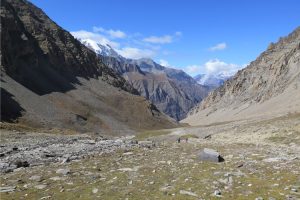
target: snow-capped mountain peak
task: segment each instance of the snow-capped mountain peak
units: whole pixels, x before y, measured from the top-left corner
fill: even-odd
[[[109,44],[102,44],[96,42],[96,41],[86,38],[88,39],[79,39],[80,42],[92,50],[96,53],[103,56],[107,56],[119,58],[124,58],[116,52]]]
[[[199,84],[211,87],[212,88],[216,88],[223,84],[226,80],[230,78],[234,75],[233,73],[225,72],[221,72],[217,74],[200,74],[194,77],[194,78]]]

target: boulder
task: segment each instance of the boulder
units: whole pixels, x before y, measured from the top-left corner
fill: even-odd
[[[70,174],[70,169],[59,169],[55,171],[57,172],[55,173],[65,175]]]
[[[0,187],[0,193],[10,192],[14,192],[16,188],[16,186],[6,186],[4,187]]]
[[[197,194],[190,191],[182,190],[181,189],[179,193],[184,195],[195,196],[193,197],[198,197],[198,195]]]
[[[155,146],[156,145],[152,142],[154,141],[138,141],[138,145],[141,147],[147,148],[151,148]]]
[[[204,161],[219,162],[223,162],[224,160],[224,158],[216,151],[212,149],[204,148],[201,152],[200,150],[199,156],[198,156],[200,160]]]

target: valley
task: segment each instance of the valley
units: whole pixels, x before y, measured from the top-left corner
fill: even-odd
[[[88,16],[97,21],[107,12],[107,2],[94,1],[98,11],[92,14],[93,6],[74,0],[74,9],[80,5],[80,14],[69,18],[74,12],[66,12],[62,21],[68,24],[65,29],[52,20],[43,10],[35,5],[36,1],[41,4],[46,3],[49,7],[56,6],[51,15],[61,14],[56,9],[71,9],[64,1],[60,1],[61,7],[51,1],[1,0],[1,43],[0,84],[1,88],[0,157],[0,200],[23,199],[56,199],[60,200],[93,199],[151,200],[155,199],[196,200],[220,199],[237,200],[300,200],[300,27],[284,27],[291,32],[273,42],[252,62],[243,62],[262,47],[260,33],[247,33],[249,41],[239,40],[243,35],[239,33],[222,31],[199,31],[186,34],[174,29],[172,33],[159,36],[153,35],[151,31],[164,31],[142,23],[135,27],[145,26],[148,31],[146,36],[134,29],[127,32],[94,26],[92,32],[80,29],[89,21],[81,13],[89,5]],[[109,23],[122,21],[129,16],[134,17],[128,21],[136,22],[141,16],[125,11],[128,2],[115,6],[123,11],[108,12]],[[222,42],[210,47],[208,40],[214,43],[228,33],[231,43]],[[213,57],[239,59],[240,65]],[[194,56],[204,64],[186,65],[182,63],[192,62]],[[182,66],[173,65],[161,58],[171,58]],[[264,41],[270,41],[272,31],[268,30]],[[122,20],[114,20],[112,13],[121,16]],[[71,31],[70,24],[76,24],[76,31]],[[143,10],[142,15],[157,16]],[[196,33],[197,37],[195,41],[188,40]],[[178,48],[174,51],[179,40],[184,40]],[[199,26],[192,25],[194,31]],[[99,19],[89,16],[98,15]],[[161,19],[155,23],[164,23]]]
[[[30,167],[20,167],[1,176],[1,199],[135,199],[267,199],[300,199],[300,174],[299,167],[300,137],[299,114],[295,114],[284,117],[261,121],[238,121],[208,126],[189,127],[142,133],[141,136],[122,138],[104,138],[98,135],[68,135],[46,134],[24,131],[1,131],[1,147],[2,151],[1,164],[2,168],[4,161],[20,159],[29,161]],[[200,161],[198,155],[202,148],[209,148],[217,150],[223,156],[225,161],[219,163]],[[40,162],[34,162],[29,159],[28,154],[35,156]],[[190,139],[186,143],[184,139],[177,143],[177,138],[186,136]],[[2,193],[5,188],[13,191],[8,193]],[[27,144],[27,141],[34,136],[35,140]],[[15,147],[19,149],[8,152]],[[54,156],[45,157],[45,154]]]

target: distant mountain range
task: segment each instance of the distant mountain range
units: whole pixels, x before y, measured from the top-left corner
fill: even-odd
[[[79,39],[82,43],[92,50],[97,53],[104,63],[113,69],[125,78],[140,94],[148,99],[160,109],[160,110],[176,120],[180,120],[184,118],[190,109],[200,102],[208,94],[210,87],[199,84],[190,76],[181,70],[165,67],[155,62],[151,59],[146,58],[138,59],[127,59],[118,54],[113,48],[108,45],[100,44],[90,39]]]

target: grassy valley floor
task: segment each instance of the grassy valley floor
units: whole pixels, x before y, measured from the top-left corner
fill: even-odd
[[[32,167],[18,168],[11,172],[1,174],[1,200],[8,199],[135,199],[263,199],[300,199],[300,119],[298,114],[288,116],[260,122],[249,122],[245,121],[201,127],[189,127],[151,132],[146,132],[137,137],[140,140],[153,140],[156,146],[133,146],[129,148],[117,148],[113,151],[94,153],[70,162],[54,162]],[[219,163],[205,162],[198,159],[199,149],[210,148],[217,150],[224,157],[225,162]],[[5,145],[10,142],[5,140],[2,130],[1,145]],[[184,139],[177,143],[179,137],[188,138],[188,142]],[[11,191],[5,192],[5,188]]]

